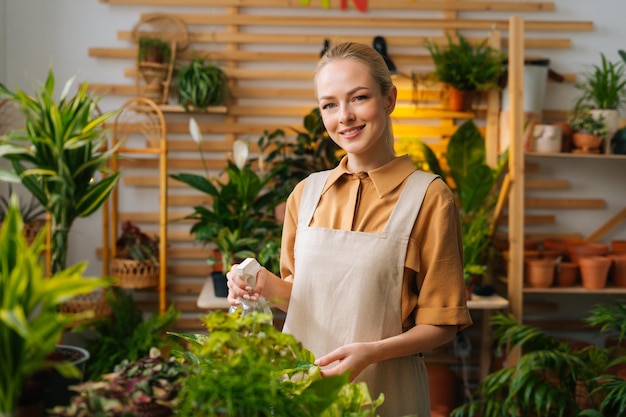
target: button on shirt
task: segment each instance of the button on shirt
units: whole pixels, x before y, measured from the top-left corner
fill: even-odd
[[[402,325],[407,329],[417,323],[437,325],[457,325],[461,331],[472,323],[466,303],[463,275],[461,232],[459,214],[452,192],[441,179],[436,179],[429,187],[409,240],[403,280],[402,303]],[[331,173],[310,226],[373,233],[381,233],[399,197],[405,182],[416,167],[407,155],[396,158],[382,167],[368,172],[352,173],[347,170],[347,155]],[[305,179],[297,185],[288,200],[283,232],[281,254],[281,275],[285,280],[292,281],[294,268],[294,248],[299,208]]]

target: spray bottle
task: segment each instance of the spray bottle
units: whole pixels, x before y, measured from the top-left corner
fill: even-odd
[[[248,300],[243,298],[239,298],[240,304],[236,306],[232,305],[228,311],[232,314],[239,314],[242,316],[248,315],[254,312],[264,313],[270,315],[270,322],[272,319],[272,311],[267,300],[261,296],[256,300]],[[256,286],[256,276],[261,267],[261,266],[255,258],[247,258],[236,268],[236,272],[252,287]]]

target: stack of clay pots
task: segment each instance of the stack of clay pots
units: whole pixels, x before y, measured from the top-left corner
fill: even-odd
[[[587,289],[601,289],[610,286],[621,288],[626,288],[626,241],[612,241],[611,245],[600,243],[585,242],[581,240],[559,240],[551,239],[543,241],[536,250],[526,250],[525,255],[525,279],[527,287],[536,288],[546,288],[554,286],[568,287],[580,284]]]

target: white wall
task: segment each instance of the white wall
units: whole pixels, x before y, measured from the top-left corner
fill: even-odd
[[[76,74],[78,79],[95,82],[128,83],[122,74],[127,61],[100,60],[88,57],[88,48],[93,47],[109,47],[126,46],[124,42],[117,40],[117,31],[130,30],[138,20],[141,12],[156,11],[170,12],[170,9],[141,6],[116,6],[94,0],[0,0],[0,81],[12,88],[18,86],[28,91],[44,80],[48,68],[53,65],[59,84]],[[626,27],[621,23],[626,10],[626,2],[611,0],[556,0],[556,11],[552,13],[527,13],[526,18],[531,19],[594,21],[596,28],[593,32],[572,32],[563,36],[572,39],[573,49],[551,53],[552,68],[558,72],[569,73],[582,71],[587,64],[598,62],[600,52],[605,52],[610,59],[618,59],[617,50],[626,47]],[[76,223],[71,238],[71,261],[90,259],[90,272],[97,275],[100,270],[100,264],[95,258],[95,248],[99,247],[101,221],[97,215]],[[571,86],[550,84],[548,90],[545,109],[568,109],[575,92]],[[593,185],[598,193],[611,196],[612,206],[610,210],[626,205],[626,198],[621,190],[618,194],[601,181]],[[623,175],[625,161],[607,165],[610,174]],[[122,102],[114,100],[103,101],[103,110],[113,108]],[[625,226],[613,238],[626,238]],[[595,221],[585,226],[585,230],[593,230],[597,225]],[[579,223],[585,220],[579,215],[575,220]],[[480,18],[479,13],[466,15]],[[188,10],[206,10],[201,7]],[[581,165],[584,170],[589,165]],[[179,7],[175,11],[185,10]],[[332,13],[343,13],[337,10]]]

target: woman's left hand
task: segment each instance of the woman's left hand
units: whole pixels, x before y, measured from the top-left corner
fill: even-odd
[[[323,367],[338,361],[339,363],[335,366],[321,371],[323,377],[338,375],[350,370],[349,378],[351,382],[368,366],[374,362],[373,345],[368,343],[354,343],[340,347],[316,360],[315,364]]]

